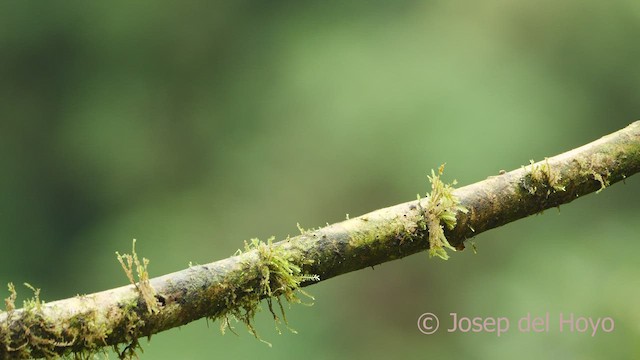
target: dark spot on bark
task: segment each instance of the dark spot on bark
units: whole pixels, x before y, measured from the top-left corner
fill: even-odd
[[[164,307],[166,304],[166,299],[163,295],[159,294],[158,293],[155,297],[158,303],[162,307]]]

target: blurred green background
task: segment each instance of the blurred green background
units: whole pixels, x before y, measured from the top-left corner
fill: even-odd
[[[638,118],[640,86],[640,1],[611,2],[575,1],[282,2],[5,2],[0,5],[0,283],[30,283],[41,288],[44,300],[53,300],[127,284],[113,252],[130,252],[131,238],[138,238],[138,253],[151,259],[150,271],[153,276],[228,257],[248,238],[297,234],[296,223],[311,228],[412,199],[428,190],[427,172],[446,161],[445,178],[464,185],[579,146],[618,129]],[[317,284],[307,289],[317,298],[314,307],[292,306],[288,318],[299,334],[276,334],[269,313],[262,312],[256,320],[261,336],[275,345],[270,349],[237,326],[240,336],[219,334],[218,325],[200,321],[154,336],[144,347],[143,359],[262,358],[433,358],[518,359],[559,358],[640,358],[640,281],[638,275],[640,179],[634,178],[568,205],[477,236],[479,254],[465,251],[444,262],[420,254]],[[514,329],[499,338],[494,334],[448,333],[443,328],[432,336],[422,335],[415,326],[419,315],[428,311],[440,316],[442,327],[450,327],[449,312],[467,316],[508,316],[513,322],[528,313],[541,316],[548,311],[552,320],[550,333],[524,334]],[[558,314],[615,319],[613,333],[559,333]],[[31,291],[20,286],[22,299]]]

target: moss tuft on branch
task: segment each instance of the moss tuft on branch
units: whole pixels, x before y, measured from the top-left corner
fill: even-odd
[[[312,296],[300,289],[301,283],[305,281],[320,281],[320,276],[304,274],[300,266],[296,265],[290,252],[273,244],[274,237],[270,237],[266,243],[255,238],[245,242],[245,251],[240,250],[236,251],[237,256],[254,251],[258,254],[258,262],[245,262],[248,271],[242,275],[256,279],[249,281],[256,286],[242,289],[244,296],[237,296],[238,291],[230,291],[225,300],[226,309],[212,319],[220,319],[222,334],[228,327],[232,332],[231,319],[245,324],[249,332],[259,340],[271,346],[271,344],[260,337],[253,325],[253,320],[257,312],[261,309],[260,304],[262,299],[266,299],[269,311],[273,317],[277,331],[280,333],[279,324],[283,323],[290,330],[295,333],[289,326],[281,297],[290,303],[302,303],[301,299],[296,294],[300,293],[314,301]],[[278,306],[282,319],[274,309],[274,299]],[[314,261],[310,259],[302,263],[310,264]],[[245,279],[240,283],[246,283]]]
[[[456,215],[458,212],[467,213],[468,211],[464,206],[460,205],[460,201],[454,193],[453,185],[457,183],[455,179],[451,184],[444,184],[440,178],[444,171],[445,163],[439,167],[437,176],[432,169],[431,174],[428,178],[431,184],[431,191],[427,196],[427,205],[424,211],[424,216],[429,233],[429,257],[437,256],[446,261],[449,257],[446,251],[447,248],[453,251],[457,251],[449,242],[444,233],[444,227],[450,230],[454,228],[457,222]]]

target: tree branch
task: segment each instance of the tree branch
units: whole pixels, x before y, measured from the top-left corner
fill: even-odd
[[[569,202],[631,176],[640,170],[640,120],[625,128],[579,148],[455,190],[452,195],[467,212],[456,211],[452,229],[446,228],[444,219],[439,225],[427,220],[444,204],[427,197],[371,212],[367,214],[274,243],[254,240],[246,245],[245,253],[205,265],[200,265],[152,279],[146,278],[146,259],[141,264],[134,253],[130,259],[135,259],[139,281],[132,285],[44,304],[36,295],[21,309],[15,309],[15,291],[5,300],[7,311],[0,314],[0,358],[4,359],[54,356],[68,354],[83,357],[107,346],[114,346],[122,358],[131,355],[138,344],[138,338],[151,335],[205,317],[219,319],[226,326],[231,316],[242,320],[257,337],[250,322],[261,299],[265,298],[274,318],[280,321],[273,309],[273,299],[279,303],[281,297],[296,303],[299,288],[343,274],[407,256],[430,248],[429,233],[443,229],[448,243],[460,250],[464,248],[464,241],[482,232]],[[127,274],[133,279],[133,266],[130,260]],[[127,344],[122,350],[118,344]]]

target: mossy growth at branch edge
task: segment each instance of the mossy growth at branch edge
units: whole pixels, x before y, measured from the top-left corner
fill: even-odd
[[[133,239],[132,244],[132,254],[127,254],[121,255],[116,251],[117,258],[129,280],[131,284],[135,286],[146,306],[149,313],[152,314],[159,312],[159,305],[155,297],[156,292],[150,284],[149,279],[149,274],[147,268],[149,261],[148,259],[143,257],[142,264],[140,261],[135,250],[136,239]],[[134,265],[139,281],[136,283],[133,275]]]
[[[522,178],[521,186],[532,195],[539,195],[547,197],[553,192],[561,191],[565,191],[565,187],[560,182],[562,178],[558,171],[551,168],[547,158],[545,158],[545,162],[541,164],[535,164],[534,160],[530,160],[530,168],[526,168],[523,166],[527,171],[526,175]]]
[[[255,288],[240,289],[243,296],[238,296],[236,291],[229,291],[226,300],[226,310],[215,318],[221,321],[220,328],[223,334],[228,327],[233,332],[231,325],[231,319],[244,323],[251,334],[271,347],[271,344],[260,338],[253,324],[254,315],[261,310],[260,304],[262,299],[266,299],[269,311],[273,317],[277,331],[281,333],[278,325],[283,323],[291,332],[296,333],[296,331],[289,327],[281,297],[290,303],[303,303],[297,294],[298,292],[312,300],[315,299],[299,287],[301,283],[307,281],[320,281],[319,275],[303,274],[301,267],[293,263],[290,253],[279,246],[273,244],[274,237],[270,237],[266,243],[255,238],[245,242],[245,251],[239,250],[235,253],[238,255],[255,250],[258,255],[258,264],[251,264],[251,268],[244,273],[248,276],[256,275]],[[280,311],[274,310],[274,297]],[[312,263],[311,259],[305,263]]]
[[[429,257],[437,256],[444,260],[450,258],[445,248],[456,251],[454,247],[450,245],[444,234],[444,225],[450,230],[454,228],[457,222],[456,215],[458,211],[465,213],[468,211],[464,206],[460,205],[460,201],[453,193],[454,190],[453,185],[457,184],[456,179],[450,184],[444,184],[440,178],[444,171],[444,163],[439,167],[437,175],[432,168],[431,174],[428,178],[431,185],[431,192],[426,196],[427,200],[427,206],[424,210],[425,221],[429,232]]]
[[[104,340],[108,334],[108,330],[100,327],[95,323],[95,319],[88,315],[79,314],[70,319],[68,323],[61,324],[47,315],[43,310],[45,302],[40,299],[40,290],[27,283],[23,284],[34,292],[30,299],[23,300],[23,309],[16,310],[17,292],[13,284],[9,282],[8,287],[10,295],[5,300],[5,308],[7,312],[7,318],[0,326],[0,331],[4,335],[3,342],[5,347],[4,351],[13,358],[21,358],[44,357],[48,359],[53,358],[93,359],[96,354],[101,353],[106,354],[104,347]],[[71,353],[69,347],[80,341],[84,344],[84,350],[76,353]],[[16,326],[24,330],[24,335],[15,337]],[[12,325],[13,316],[19,317],[19,323]]]
[[[14,358],[30,358],[35,355],[50,358],[90,359],[100,353],[106,354],[106,338],[114,331],[103,319],[99,319],[96,311],[81,311],[67,321],[61,323],[44,312],[44,303],[40,298],[40,289],[24,284],[35,293],[32,298],[24,301],[23,309],[16,309],[17,294],[14,285],[9,283],[9,296],[4,300],[8,319],[0,324],[0,331],[6,352]],[[264,242],[254,238],[245,243],[245,250],[238,253],[255,252],[256,258],[250,255],[244,260],[245,266],[242,276],[225,285],[228,289],[225,300],[225,309],[213,318],[221,320],[221,330],[231,329],[231,319],[243,322],[255,337],[266,344],[270,344],[259,337],[253,324],[254,315],[261,310],[260,303],[264,298],[276,324],[276,329],[280,332],[278,325],[282,324],[295,333],[288,325],[282,297],[289,303],[303,303],[298,292],[313,300],[312,296],[300,289],[301,282],[319,281],[319,276],[303,274],[301,266],[312,263],[312,260],[294,259],[291,252],[273,243],[273,237]],[[140,312],[148,312],[149,316],[156,316],[165,309],[155,299],[155,289],[151,286],[147,268],[149,260],[143,257],[141,262],[135,250],[135,239],[131,255],[117,253],[118,259],[129,280],[136,288],[140,298],[122,303],[118,312],[111,314],[111,324],[123,323],[126,342],[123,350],[116,344],[112,347],[120,359],[138,358],[137,350],[141,350],[139,339],[142,335],[140,331],[145,324]],[[18,317],[17,326],[22,327],[24,334],[17,338],[11,321]],[[72,352],[80,343],[83,350]],[[279,308],[278,312],[274,308],[274,302]],[[77,296],[82,301],[85,296]],[[134,271],[138,278],[136,283]]]

